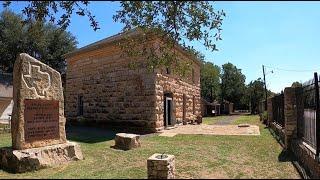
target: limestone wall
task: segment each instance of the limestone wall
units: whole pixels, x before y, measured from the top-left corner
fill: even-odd
[[[68,64],[66,84],[66,114],[69,120],[73,120],[77,119],[78,113],[78,96],[83,96],[84,108],[83,117],[88,121],[102,122],[106,120],[109,124],[116,125],[120,123],[124,126],[154,127],[155,115],[154,116],[155,93],[154,74],[147,72],[146,68],[138,68],[133,70],[129,69],[128,62],[119,55],[105,55],[107,56],[97,58],[93,57],[84,58],[77,61],[72,64]]]
[[[201,108],[200,91],[200,87],[195,84],[190,84],[185,82],[166,75],[161,74],[157,74],[156,79],[156,91],[157,99],[156,97],[157,103],[156,110],[157,128],[162,127],[164,123],[164,93],[169,92],[173,94],[173,100],[174,106],[173,110],[176,121],[178,124],[184,121],[186,122],[195,121],[197,116],[201,116]],[[183,119],[183,97],[184,93],[186,97],[186,117],[187,118]],[[195,107],[195,111],[193,113],[193,106]]]
[[[130,59],[121,56],[121,51],[113,46],[106,46],[96,50],[72,56],[67,59],[66,94],[66,115],[69,121],[74,121],[80,118],[85,121],[109,124],[113,126],[120,126],[124,128],[135,127],[148,131],[154,131],[162,127],[164,123],[163,117],[164,111],[163,96],[165,92],[173,92],[174,112],[178,122],[182,122],[183,112],[182,102],[184,93],[186,96],[186,120],[196,120],[196,116],[201,115],[200,98],[200,66],[194,62],[193,67],[194,80],[191,75],[182,78],[175,75],[166,75],[163,70],[158,69],[153,72],[147,70],[146,62],[142,59],[136,60],[139,66],[134,69],[129,68]],[[78,106],[79,96],[83,96],[84,108],[83,116],[79,116],[78,111]],[[193,105],[193,99],[196,104]],[[193,114],[193,106],[195,111]]]

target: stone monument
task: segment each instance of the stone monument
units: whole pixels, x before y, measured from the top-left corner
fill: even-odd
[[[66,141],[65,124],[66,120],[64,116],[64,102],[63,91],[60,73],[25,53],[23,53],[18,56],[14,66],[13,83],[13,97],[14,103],[11,126],[12,144],[12,148],[4,148],[0,149],[0,168],[6,169],[10,171],[19,172],[23,172],[30,171],[61,164],[74,160],[79,160],[83,159],[82,153],[79,145],[73,142]]]

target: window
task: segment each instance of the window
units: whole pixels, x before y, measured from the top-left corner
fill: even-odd
[[[195,96],[193,96],[193,114],[195,114]]]
[[[78,97],[78,115],[81,116],[83,115],[83,97],[84,96],[80,95]]]
[[[194,74],[195,73],[193,67],[192,70],[192,82],[195,83],[195,79]]]
[[[171,71],[169,67],[166,67],[166,74],[171,74]]]

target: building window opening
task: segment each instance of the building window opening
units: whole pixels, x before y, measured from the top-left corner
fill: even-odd
[[[81,116],[83,115],[83,97],[84,96],[80,95],[78,97],[78,115]]]
[[[195,96],[193,96],[193,114],[195,114]]]
[[[169,67],[166,67],[166,74],[171,74],[171,71]]]

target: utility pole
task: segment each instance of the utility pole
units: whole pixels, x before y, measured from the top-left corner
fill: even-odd
[[[265,90],[265,109],[263,110],[267,110],[267,90],[266,86],[265,73],[265,69],[264,65],[262,65],[263,71],[264,82],[265,88],[264,86]]]

